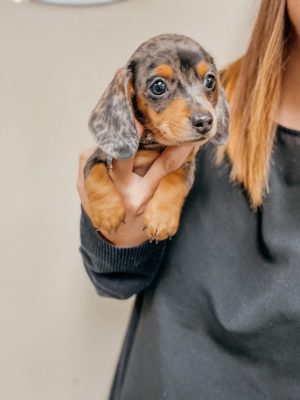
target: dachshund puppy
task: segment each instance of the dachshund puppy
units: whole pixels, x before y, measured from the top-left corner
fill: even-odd
[[[89,120],[89,127],[97,142],[98,148],[88,161],[84,171],[86,192],[91,206],[92,221],[96,228],[109,232],[116,230],[125,218],[125,211],[121,197],[108,174],[112,167],[112,159],[127,159],[135,156],[134,171],[143,176],[166,146],[186,144],[192,142],[204,144],[209,141],[217,144],[225,142],[227,137],[229,113],[227,104],[215,64],[211,56],[195,41],[185,36],[174,34],[166,34],[152,38],[141,45],[133,54],[125,67],[118,71],[96,106]],[[177,231],[182,207],[185,199],[193,183],[195,160],[191,155],[181,167],[163,178],[144,212],[145,229],[150,239],[163,240],[174,235]],[[144,133],[139,141],[134,120],[134,115],[144,127]]]

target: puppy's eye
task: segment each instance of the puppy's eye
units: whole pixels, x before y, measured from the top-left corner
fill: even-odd
[[[216,80],[215,79],[214,75],[210,74],[207,74],[204,79],[204,86],[210,91],[212,91],[215,87]]]
[[[150,87],[151,92],[155,95],[158,96],[159,96],[165,93],[167,89],[166,85],[163,80],[159,79],[157,79]]]

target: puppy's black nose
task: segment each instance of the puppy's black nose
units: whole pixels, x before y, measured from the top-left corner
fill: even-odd
[[[213,118],[211,114],[212,113],[207,112],[206,113],[202,113],[194,114],[191,118],[191,122],[194,128],[200,133],[204,134],[210,131],[212,127],[213,122]]]

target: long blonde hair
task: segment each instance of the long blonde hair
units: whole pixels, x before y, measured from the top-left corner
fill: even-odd
[[[217,163],[221,162],[226,153],[232,163],[231,179],[242,184],[248,193],[251,206],[255,208],[261,205],[268,187],[268,179],[270,159],[275,135],[275,127],[274,116],[279,104],[281,88],[281,80],[287,44],[291,31],[286,12],[286,0],[262,0],[252,36],[247,50],[244,56],[227,67],[223,74],[222,79],[231,107],[230,135],[228,143],[217,150]]]

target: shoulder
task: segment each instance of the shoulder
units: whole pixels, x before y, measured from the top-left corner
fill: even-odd
[[[202,147],[197,154],[195,162],[195,176],[194,183],[187,201],[187,207],[198,208],[200,207],[207,212],[220,207],[232,207],[236,204],[241,201],[246,204],[248,204],[246,195],[241,185],[233,182],[230,178],[231,165],[227,156],[225,155],[223,160],[218,164],[216,162],[216,158],[217,146],[209,143]]]
[[[212,182],[219,179],[223,179],[227,182],[229,181],[230,169],[230,163],[226,155],[224,157],[222,161],[217,162],[217,154],[218,148],[215,144],[208,143],[199,150],[196,156],[195,162],[196,166],[195,171],[195,181],[205,179],[207,183]]]

